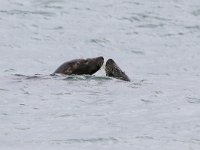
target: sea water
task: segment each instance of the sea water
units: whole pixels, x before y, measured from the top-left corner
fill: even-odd
[[[41,149],[56,150],[104,150],[134,150],[200,150],[200,41],[200,0],[98,0],[0,0],[0,124],[0,150],[37,150]],[[111,57],[130,78],[132,82],[126,82],[105,76],[105,66],[92,76],[49,76],[61,63],[78,58],[91,58],[103,55],[105,61]]]

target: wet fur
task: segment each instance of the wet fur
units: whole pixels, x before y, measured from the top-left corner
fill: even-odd
[[[95,73],[100,69],[104,62],[104,58],[102,57],[97,57],[95,58],[81,59],[77,59],[69,61],[64,63],[59,67],[55,70],[54,74],[57,73],[69,75],[75,74],[73,75],[80,75],[87,74],[91,75]]]
[[[115,60],[109,59],[108,60],[106,63],[105,70],[106,72],[106,76],[112,77],[122,80],[126,81],[130,81],[129,77],[125,74],[126,73],[122,71],[119,67],[114,61]]]

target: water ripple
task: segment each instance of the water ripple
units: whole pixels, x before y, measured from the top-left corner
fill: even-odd
[[[46,16],[50,17],[55,15],[55,13],[44,11],[31,11],[17,10],[13,10],[9,11],[5,10],[0,10],[0,14],[15,15],[39,15]]]
[[[136,27],[143,28],[152,28],[163,27],[165,25],[163,24],[159,23],[161,24],[149,24],[139,25]]]
[[[200,9],[194,11],[193,10],[192,15],[196,16],[200,16]]]
[[[108,40],[104,38],[100,39],[91,39],[90,42],[98,45],[104,47],[108,42],[109,44],[109,40]]]
[[[188,97],[186,97],[188,102],[191,103],[196,104],[200,104],[200,98]]]
[[[2,88],[0,88],[0,91],[9,91],[9,90]]]
[[[108,138],[90,138],[86,139],[84,138],[78,139],[74,139],[60,140],[52,140],[51,142],[59,144],[57,143],[66,143],[70,144],[79,143],[117,143],[118,141],[116,138],[112,137]]]

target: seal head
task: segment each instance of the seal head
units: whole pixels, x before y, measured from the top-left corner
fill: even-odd
[[[112,77],[122,80],[126,81],[130,81],[129,77],[124,73],[126,72],[123,72],[115,62],[113,59],[108,59],[105,66],[106,76]]]
[[[86,74],[91,75],[95,73],[100,69],[104,62],[104,58],[102,56],[100,57],[84,59],[75,59],[64,63],[55,70],[54,74],[57,73],[69,75],[75,74],[73,75],[81,75]]]

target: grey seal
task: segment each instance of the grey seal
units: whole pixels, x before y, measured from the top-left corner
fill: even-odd
[[[57,74],[57,73],[61,74],[70,75],[82,75],[84,74],[91,75],[97,72],[102,66],[104,62],[104,58],[101,56],[99,57],[94,58],[80,59],[76,59],[69,61],[66,62],[61,65],[55,70],[53,74]]]

